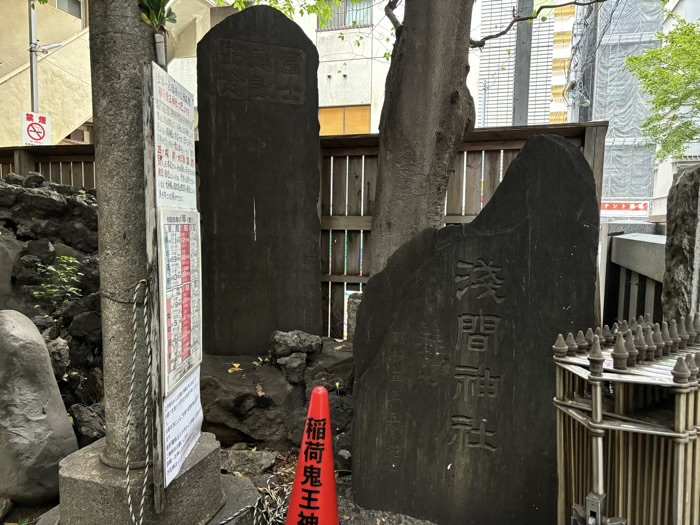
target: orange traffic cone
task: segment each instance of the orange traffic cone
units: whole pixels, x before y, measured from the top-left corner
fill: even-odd
[[[338,504],[334,468],[334,460],[328,391],[322,387],[316,387],[312,392],[309,410],[307,415],[295,480],[293,487],[290,505],[287,516],[286,525],[339,525]]]

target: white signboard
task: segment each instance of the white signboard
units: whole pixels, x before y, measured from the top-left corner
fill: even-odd
[[[52,145],[52,134],[51,117],[31,112],[23,112],[21,115],[22,146],[31,146]]]
[[[194,122],[194,96],[158,66],[153,63],[154,131],[156,205],[180,208],[196,209],[196,188]]]
[[[165,488],[169,485],[179,472],[187,457],[194,447],[200,436],[203,415],[200,397],[200,378],[199,367],[195,372],[190,374],[171,394],[164,399],[163,414],[163,449]]]
[[[202,360],[201,333],[201,274],[199,213],[192,210],[160,208],[158,234],[160,247],[159,252],[159,281],[160,293],[162,366],[163,374],[162,384],[164,395],[169,395],[173,390]]]

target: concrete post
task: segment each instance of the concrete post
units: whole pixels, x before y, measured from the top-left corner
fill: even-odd
[[[522,22],[517,24],[515,56],[514,73],[513,116],[513,126],[528,125],[530,79],[532,47],[532,41],[533,23]],[[531,16],[533,12],[534,0],[518,0],[518,16]]]

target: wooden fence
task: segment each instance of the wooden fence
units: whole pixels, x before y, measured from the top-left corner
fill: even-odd
[[[320,207],[321,219],[321,251],[324,334],[341,339],[344,334],[346,314],[346,298],[349,293],[360,291],[369,278],[366,247],[371,237],[371,219],[374,203],[377,169],[378,135],[322,138],[321,191]],[[445,224],[457,224],[471,222],[492,197],[506,170],[530,136],[544,133],[561,135],[580,147],[593,170],[600,202],[607,122],[580,125],[558,125],[476,129],[460,147],[448,185],[445,208]]]
[[[96,184],[94,164],[94,146],[90,144],[81,145],[53,146],[43,146],[27,148],[0,148],[0,173],[4,176],[11,171],[22,173],[28,171],[38,171],[49,181],[67,185],[71,185],[79,189],[94,189]]]
[[[320,251],[323,298],[322,308],[324,323],[323,334],[339,338],[344,336],[346,296],[351,292],[360,291],[369,278],[365,247],[370,240],[377,171],[378,135],[321,137],[320,215],[321,219],[321,246]],[[593,171],[600,201],[607,122],[585,124],[514,127],[476,129],[460,147],[453,172],[449,180],[445,206],[446,224],[470,223],[491,198],[507,168],[530,136],[546,133],[562,136],[581,148]],[[30,170],[40,171],[48,180],[87,189],[95,188],[94,149],[93,145],[71,145],[8,149],[0,149],[0,170],[3,176],[10,171],[24,172]]]

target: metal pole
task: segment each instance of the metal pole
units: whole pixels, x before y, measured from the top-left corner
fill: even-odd
[[[39,113],[38,82],[38,58],[37,60],[38,44],[36,38],[36,8],[34,4],[34,0],[28,0],[29,26],[29,41],[30,45],[29,49],[30,55],[30,69],[31,91],[31,111],[35,113]]]
[[[521,22],[517,26],[514,73],[513,112],[513,117],[512,124],[515,126],[528,124],[529,104],[529,94],[531,70],[532,42],[533,23]],[[518,16],[529,16],[533,15],[534,0],[518,0]]]
[[[487,94],[486,96],[487,90],[487,81],[482,79],[482,96],[481,119],[482,117],[481,127],[486,127],[486,108]]]

